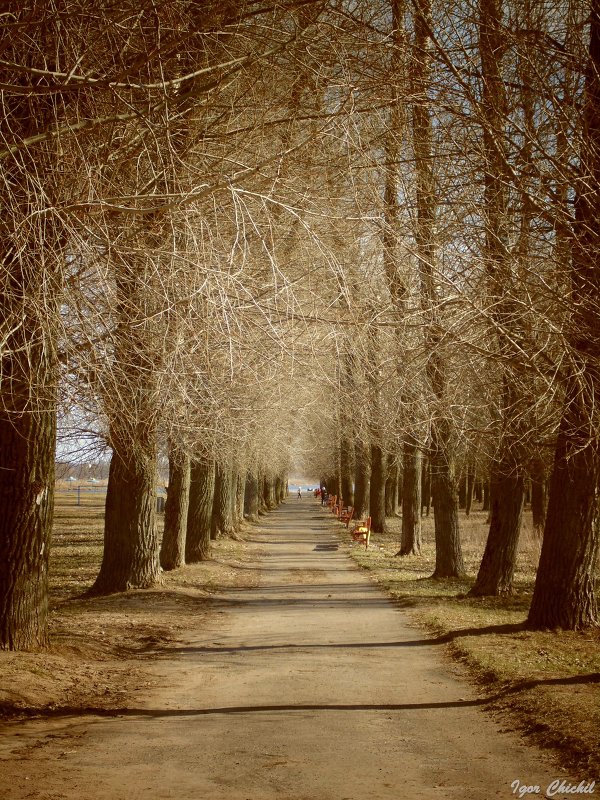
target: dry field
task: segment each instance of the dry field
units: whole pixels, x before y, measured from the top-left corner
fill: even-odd
[[[581,632],[532,632],[524,629],[540,551],[540,542],[532,532],[530,514],[526,513],[521,539],[514,595],[502,598],[471,598],[466,596],[475,577],[485,544],[487,529],[485,512],[475,511],[467,518],[461,513],[461,535],[466,566],[469,576],[467,580],[431,580],[435,559],[432,517],[423,519],[424,548],[421,556],[399,557],[401,519],[387,519],[388,532],[373,536],[370,550],[351,542],[347,534],[343,534],[352,556],[394,598],[399,606],[409,611],[416,625],[424,626],[446,646],[453,657],[461,660],[484,691],[493,698],[492,707],[505,718],[506,726],[527,731],[540,745],[559,749],[566,764],[577,768],[583,777],[600,779],[600,630]]]

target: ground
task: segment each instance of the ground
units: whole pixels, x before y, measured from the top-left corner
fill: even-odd
[[[557,777],[575,781],[597,779],[598,675],[592,668],[599,649],[595,634],[573,635],[567,650],[573,663],[557,664],[556,635],[548,633],[545,647],[520,629],[486,631],[498,608],[462,601],[460,623],[448,636],[450,608],[441,587],[405,574],[419,565],[406,562],[392,573],[393,533],[376,538],[368,554],[353,548],[338,534],[342,527],[309,498],[290,501],[256,525],[247,527],[242,541],[218,541],[214,560],[166,575],[163,587],[99,599],[74,599],[91,582],[100,548],[98,537],[101,509],[65,506],[59,514],[53,587],[53,650],[46,654],[0,654],[3,707],[12,718],[2,729],[0,797],[130,799],[141,786],[145,797],[341,798],[346,797],[515,797],[511,784],[546,786]],[[546,705],[558,701],[558,717],[573,713],[574,704],[585,713],[557,720],[563,741],[546,725]],[[346,550],[371,569],[395,599],[393,603],[347,557]],[[551,760],[528,746],[537,727],[537,739],[562,746]],[[510,681],[502,681],[508,663],[518,670]],[[486,649],[491,667],[496,660],[499,674],[486,674]],[[523,615],[517,599],[504,613]],[[469,685],[473,674],[486,678],[483,684]],[[501,709],[518,706],[516,718]],[[462,662],[447,659],[448,647]],[[423,636],[424,623],[435,635]]]

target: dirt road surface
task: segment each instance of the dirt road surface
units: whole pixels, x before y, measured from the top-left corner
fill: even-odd
[[[483,800],[516,797],[513,782],[540,787],[540,796],[552,779],[566,777],[514,733],[507,732],[485,711],[485,704],[440,651],[440,646],[407,623],[404,612],[385,597],[339,548],[332,522],[312,499],[290,500],[263,520],[258,537],[265,543],[258,588],[224,592],[215,608],[183,645],[148,667],[160,685],[133,702],[118,717],[66,716],[3,725],[0,740],[0,797],[4,800],[153,800],[163,798],[218,800]]]

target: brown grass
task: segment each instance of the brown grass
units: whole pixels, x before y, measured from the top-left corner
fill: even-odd
[[[475,578],[487,535],[486,514],[477,510],[468,517],[461,515],[461,538],[468,575],[467,580],[432,580],[435,558],[432,516],[423,520],[424,545],[422,556],[399,557],[401,519],[387,519],[388,532],[373,536],[369,550],[350,541],[350,537],[344,533],[352,557],[378,581],[401,606],[409,610],[415,623],[426,628],[433,634],[447,639],[449,652],[464,663],[485,692],[493,699],[491,705],[541,745],[557,749],[565,766],[575,768],[591,780],[600,777],[600,629],[583,632],[532,632],[523,629],[532,593],[541,544],[533,533],[530,516],[526,513],[520,544],[513,596],[499,598],[471,598],[466,595]]]
[[[0,651],[0,673],[3,677],[0,693],[0,712],[7,716],[37,714],[63,708],[109,710],[121,706],[126,698],[148,689],[150,679],[142,663],[160,658],[192,628],[197,629],[210,609],[215,593],[227,586],[254,585],[256,572],[252,568],[257,546],[241,541],[223,540],[214,543],[210,561],[163,574],[162,586],[155,589],[134,591],[101,598],[87,598],[83,595],[92,586],[101,563],[104,510],[103,495],[89,494],[78,507],[75,492],[57,494],[50,568],[50,649],[43,653],[15,653]]]

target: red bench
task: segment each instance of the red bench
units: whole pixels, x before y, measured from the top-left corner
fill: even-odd
[[[364,543],[366,549],[368,548],[371,530],[371,518],[370,516],[363,522],[359,522],[353,529],[351,533],[353,541]]]
[[[349,524],[353,517],[354,511],[354,507],[348,507],[341,510],[339,517],[340,522],[345,524],[347,529],[349,528]]]

